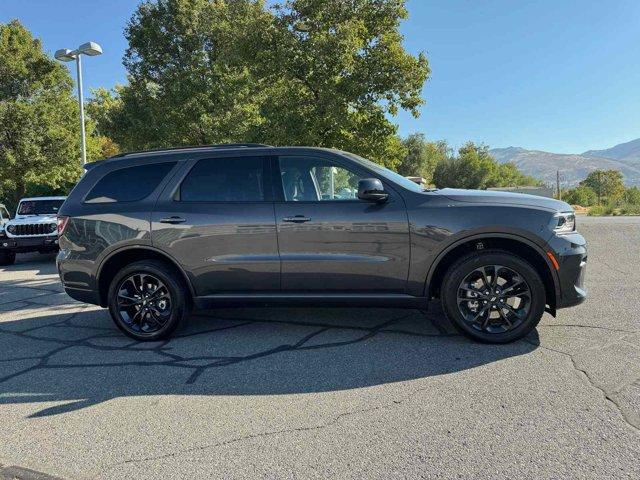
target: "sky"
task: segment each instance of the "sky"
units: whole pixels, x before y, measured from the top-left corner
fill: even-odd
[[[402,135],[422,131],[431,140],[446,139],[454,148],[469,140],[495,147],[517,146],[560,153],[579,153],[587,150],[605,148],[640,137],[640,0],[605,1],[407,0],[409,18],[400,26],[410,53],[426,52],[432,73],[422,92],[426,102],[418,119],[403,111],[394,119]],[[127,81],[122,57],[127,46],[123,31],[137,4],[137,0],[82,1],[78,0],[0,0],[0,23],[17,18],[42,40],[45,50],[52,54],[58,48],[74,48],[87,41],[96,41],[103,47],[104,55],[85,59],[83,66],[85,96],[95,87],[110,87]]]

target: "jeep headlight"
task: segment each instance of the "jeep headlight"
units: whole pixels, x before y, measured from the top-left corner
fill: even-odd
[[[10,234],[14,234],[16,233],[16,229],[15,225],[10,225],[6,227],[7,232],[12,233]]]
[[[576,229],[576,223],[575,216],[574,212],[562,212],[554,215],[553,225],[553,229],[556,234],[566,234],[574,232]]]
[[[49,233],[53,233],[57,232],[57,223],[52,223],[48,225]]]

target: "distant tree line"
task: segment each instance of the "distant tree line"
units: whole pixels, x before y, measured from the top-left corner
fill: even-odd
[[[408,153],[397,167],[397,171],[406,176],[420,176],[428,183],[440,188],[447,187],[477,189],[484,189],[494,187],[527,186],[541,185],[540,181],[519,171],[513,163],[500,164],[490,155],[488,146],[468,142],[458,149],[456,155],[445,141],[430,142],[426,140],[424,134],[411,134],[403,141]]]
[[[563,200],[572,205],[578,205],[584,207],[592,207],[593,214],[640,214],[640,189],[636,186],[625,188],[622,173],[616,170],[596,170],[589,173],[587,177],[574,188],[564,190],[561,195]]]

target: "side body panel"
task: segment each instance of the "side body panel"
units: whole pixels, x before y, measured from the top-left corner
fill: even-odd
[[[176,189],[197,160],[189,162],[163,192],[158,200],[151,218],[152,242],[154,246],[171,256],[185,271],[193,286],[196,296],[205,296],[223,293],[260,291],[265,292],[280,290],[280,266],[273,204],[270,198],[262,202],[194,202],[176,201],[175,196]],[[162,219],[179,216],[184,222],[177,224],[162,223]],[[224,155],[210,161],[226,162]],[[232,157],[239,157],[236,152]],[[265,159],[267,169],[269,162]]]
[[[388,184],[384,186],[390,195],[388,202],[378,204],[357,199],[337,201],[284,201],[279,174],[274,175],[274,188],[282,201],[276,202],[275,208],[280,256],[282,264],[282,292],[322,292],[367,293],[371,292],[405,294],[410,258],[410,247],[408,221],[404,202],[399,193]],[[315,155],[316,159],[328,161],[352,170],[362,178],[375,176],[343,158]],[[307,220],[299,223],[289,221],[301,217]]]
[[[511,205],[494,205],[469,203],[453,201],[436,193],[426,194],[414,194],[410,192],[404,196],[408,206],[411,234],[412,259],[408,283],[408,293],[418,296],[426,295],[428,291],[428,282],[439,260],[450,250],[457,245],[466,241],[491,237],[508,238],[522,242],[536,249],[551,268],[550,263],[545,253],[548,240],[552,234],[548,228],[548,222],[553,214],[549,210],[529,206]]]

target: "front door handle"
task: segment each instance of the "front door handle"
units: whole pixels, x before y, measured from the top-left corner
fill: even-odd
[[[301,215],[298,215],[294,216],[285,217],[281,220],[284,222],[295,223],[303,223],[307,222],[311,220],[311,219],[312,218]]]
[[[186,219],[176,216],[171,216],[173,217],[163,218],[160,221],[160,223],[173,224],[178,224],[183,223],[187,220]]]

